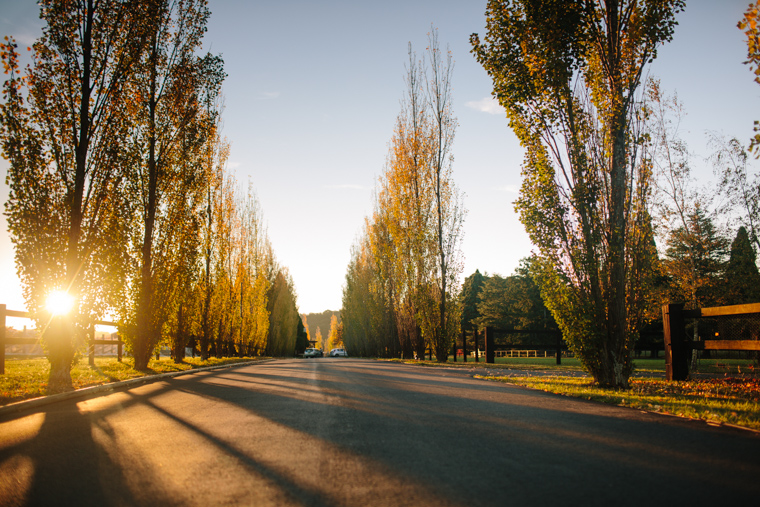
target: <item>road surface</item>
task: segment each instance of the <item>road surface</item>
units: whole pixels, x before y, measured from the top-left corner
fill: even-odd
[[[0,419],[0,505],[171,505],[446,506],[583,506],[724,505],[734,501],[756,506],[760,495],[760,438],[758,434],[568,398],[472,378],[462,371],[341,358],[283,360],[181,376],[93,398],[58,402]]]

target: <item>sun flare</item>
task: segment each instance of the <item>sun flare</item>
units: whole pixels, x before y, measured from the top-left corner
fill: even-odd
[[[53,315],[64,315],[72,310],[74,303],[74,297],[64,291],[55,291],[50,293],[46,302],[46,309]]]

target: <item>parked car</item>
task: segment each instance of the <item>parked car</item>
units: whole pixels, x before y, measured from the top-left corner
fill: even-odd
[[[309,348],[304,351],[303,358],[318,357],[323,357],[323,353],[321,349],[313,348]]]
[[[347,354],[346,350],[343,348],[335,348],[330,351],[329,356],[332,357],[348,357]]]

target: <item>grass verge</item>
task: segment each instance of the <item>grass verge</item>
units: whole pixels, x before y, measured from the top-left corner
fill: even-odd
[[[562,365],[556,365],[555,358],[496,358],[495,363],[486,363],[483,358],[478,362],[471,360],[467,362],[449,360],[448,362],[441,363],[434,360],[424,360],[389,358],[391,359],[380,359],[385,361],[433,367],[461,368],[470,369],[480,367],[508,369],[535,370],[582,371],[583,369],[579,361],[571,358],[562,360]]]
[[[72,367],[71,375],[74,389],[78,389],[157,374],[189,370],[197,368],[258,360],[263,358],[212,358],[202,362],[199,358],[187,358],[179,365],[169,358],[154,359],[150,361],[148,371],[139,371],[134,369],[134,361],[130,358],[126,358],[120,363],[115,358],[97,357],[94,366],[89,366],[87,358],[82,359]],[[45,358],[15,359],[6,358],[6,373],[0,376],[0,406],[19,401],[45,396],[49,372],[49,361]]]
[[[711,424],[725,424],[760,430],[760,379],[730,378],[706,379],[677,382],[669,382],[657,379],[631,379],[629,390],[604,389],[593,385],[589,378],[568,377],[564,376],[523,377],[479,376],[482,378],[520,385],[553,393],[609,404],[703,420]]]
[[[454,362],[451,355],[449,361],[442,364],[434,360],[386,359],[390,361],[425,366],[440,366],[462,368],[482,367],[524,370],[536,370],[558,372],[566,371],[581,372],[585,370],[579,360],[575,358],[562,358],[562,364],[557,366],[555,358],[509,358],[505,357],[495,358],[495,363],[486,363],[483,358],[478,362],[474,362],[473,358],[469,358],[466,363],[459,360]],[[753,359],[699,359],[694,374],[734,376],[747,376],[758,375],[760,369]],[[645,358],[634,358],[634,377],[637,373],[660,374],[664,377],[666,368],[664,358]]]
[[[760,379],[756,378],[757,369],[752,360],[700,359],[697,374],[722,375],[722,378],[708,378],[679,382],[664,381],[665,371],[664,359],[639,358],[634,361],[636,371],[630,381],[631,388],[627,390],[615,390],[596,387],[576,358],[562,358],[562,365],[556,365],[555,358],[497,358],[495,363],[456,362],[440,363],[427,360],[393,360],[393,361],[430,367],[487,368],[488,375],[474,375],[479,378],[501,381],[563,395],[604,403],[707,421],[711,424],[725,424],[760,430]],[[498,375],[497,370],[509,370],[509,376]],[[752,375],[748,378],[735,378],[731,375]]]

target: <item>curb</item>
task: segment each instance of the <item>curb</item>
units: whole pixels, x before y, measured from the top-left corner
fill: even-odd
[[[207,371],[266,363],[276,359],[272,358],[260,360],[211,366],[147,376],[121,381],[87,387],[67,392],[20,401],[0,407],[0,419],[8,415],[27,410],[31,410],[58,402],[110,392],[122,388],[127,388],[184,375]]]

